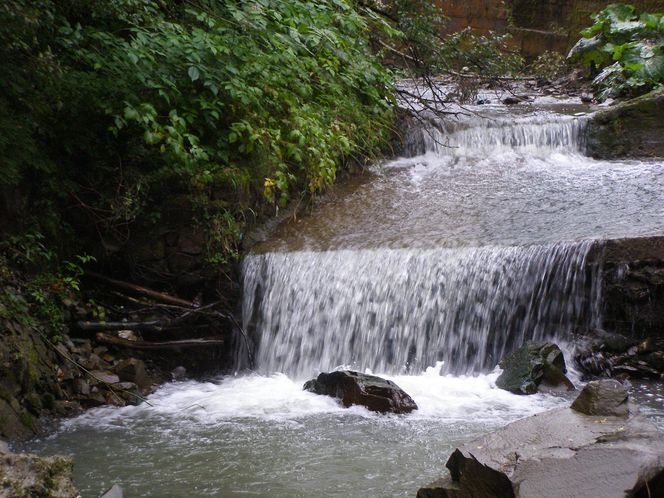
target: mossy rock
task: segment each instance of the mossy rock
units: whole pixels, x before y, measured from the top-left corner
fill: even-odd
[[[559,347],[553,343],[529,342],[527,344],[510,353],[503,358],[499,364],[503,371],[496,381],[497,387],[516,394],[534,394],[541,390],[573,390],[574,386],[566,376],[566,367],[563,354]]]
[[[0,496],[10,496],[14,498],[42,497],[57,498],[73,498],[79,495],[72,482],[73,462],[70,458],[60,456],[42,457],[31,454],[19,454],[8,453],[0,455],[0,473],[3,477],[0,492]]]
[[[664,89],[659,89],[637,98],[620,103],[606,110],[600,111],[595,114],[589,123],[586,134],[586,148],[588,155],[600,159],[664,157],[664,100]]]

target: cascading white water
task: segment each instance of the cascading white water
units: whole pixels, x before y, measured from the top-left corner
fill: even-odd
[[[442,360],[444,372],[459,374],[491,370],[505,353],[531,339],[565,338],[577,329],[599,325],[599,284],[587,268],[587,255],[594,242],[586,241],[566,243],[444,248],[408,248],[409,242],[405,237],[398,248],[372,247],[353,250],[332,242],[324,251],[271,252],[246,257],[243,267],[244,283],[243,320],[245,327],[257,341],[256,365],[262,372],[284,372],[300,378],[343,365],[386,373],[417,373]],[[546,114],[517,119],[472,120],[462,125],[433,127],[416,130],[410,136],[410,150],[425,148],[425,154],[438,156],[442,165],[446,159],[495,153],[497,149],[525,149],[524,154],[546,156],[560,150],[577,155],[582,143],[584,121],[575,117]]]
[[[465,120],[444,122],[432,117],[409,129],[404,138],[404,152],[406,156],[415,156],[432,152],[442,156],[454,156],[466,153],[489,152],[493,149],[502,148],[528,147],[532,153],[550,153],[554,150],[564,150],[568,152],[582,152],[585,147],[584,132],[588,118],[546,113],[542,113],[520,118],[513,116],[484,119],[478,116],[469,116]]]
[[[493,368],[504,354],[527,340],[564,337],[579,327],[589,327],[597,321],[597,307],[589,304],[589,296],[599,295],[588,286],[597,283],[587,277],[586,258],[592,242],[547,246],[414,250],[377,250],[274,253],[252,256],[244,262],[244,322],[255,328],[261,338],[256,358],[258,367],[267,372],[285,372],[298,378],[344,365],[387,373],[420,372],[439,361],[443,361],[443,372],[468,373]]]

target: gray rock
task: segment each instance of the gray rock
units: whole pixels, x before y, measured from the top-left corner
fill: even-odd
[[[41,397],[35,392],[31,392],[25,396],[24,403],[27,409],[33,414],[38,415],[43,407]]]
[[[664,338],[648,337],[640,342],[615,334],[598,333],[594,330],[587,340],[585,346],[582,345],[577,349],[574,360],[581,371],[588,375],[593,376],[624,378],[643,378],[660,379],[664,373]]]
[[[393,382],[379,377],[352,371],[336,371],[329,373],[321,373],[318,377],[305,383],[304,389],[313,393],[335,397],[341,400],[343,406],[362,405],[372,411],[383,413],[408,413],[417,409],[417,405],[412,398]]]
[[[113,374],[109,372],[101,371],[92,371],[91,373],[94,379],[107,384],[114,384],[120,381],[120,379],[118,375]]]
[[[507,355],[501,360],[500,365],[503,371],[496,381],[497,387],[518,394],[533,394],[541,390],[549,391],[554,390],[573,390],[574,386],[565,374],[567,370],[562,352],[556,344],[530,342],[520,348]]]
[[[97,354],[92,353],[85,357],[81,358],[81,365],[88,370],[98,370],[102,368],[101,363],[101,359]]]
[[[85,396],[90,395],[90,386],[87,380],[79,378],[74,380],[73,386],[75,393]]]
[[[171,372],[172,380],[175,381],[180,381],[186,379],[187,375],[187,373],[186,368],[182,366],[178,366]]]
[[[101,498],[123,498],[124,496],[123,490],[118,484],[114,484],[111,488],[102,495]]]
[[[108,348],[104,346],[98,346],[93,349],[94,354],[100,356],[107,352],[108,350]]]
[[[65,400],[54,400],[54,410],[58,415],[66,417],[70,417],[81,413],[81,406],[78,402]]]
[[[572,404],[571,408],[576,411],[587,415],[604,416],[627,416],[629,413],[629,396],[626,388],[620,382],[610,379],[597,380],[587,384]]]
[[[528,100],[517,96],[507,96],[509,97],[504,98],[502,102],[506,105],[514,105],[523,102]]]
[[[121,360],[114,368],[115,373],[119,376],[120,380],[134,383],[142,389],[150,388],[151,382],[146,371],[144,361],[134,358],[128,358],[130,359]]]
[[[475,497],[490,498],[517,496],[521,498],[581,498],[592,497],[615,498],[627,496],[664,496],[664,435],[651,422],[639,416],[628,418],[605,416],[586,416],[567,407],[547,412],[514,422],[493,433],[468,443],[457,449],[448,460],[447,465],[450,475],[420,490],[418,498],[448,497],[463,498]],[[511,488],[505,486],[507,478]]]
[[[587,133],[587,153],[596,158],[645,157],[664,157],[664,142],[662,138],[664,134],[664,90],[658,89],[640,97],[620,103],[606,110],[596,113],[588,124]]]
[[[41,497],[58,498],[73,498],[78,496],[78,492],[75,488],[72,481],[73,461],[69,458],[60,456],[42,457],[31,454],[21,454],[8,453],[0,455],[0,496],[15,498]]]

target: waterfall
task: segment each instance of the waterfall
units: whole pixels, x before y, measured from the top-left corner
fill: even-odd
[[[591,296],[598,297],[597,278],[589,274],[586,263],[592,241],[543,246],[416,250],[390,249],[273,253],[249,256],[244,262],[244,325],[258,340],[257,367],[264,372],[281,371],[301,378],[342,365],[384,373],[418,372],[443,360],[443,371],[459,374],[492,369],[506,352],[530,339],[564,338],[578,328],[596,325],[598,306],[590,303]]]
[[[427,163],[425,179],[414,183],[397,175],[387,177],[391,184],[390,199],[403,198],[402,205],[391,205],[379,213],[361,203],[366,199],[382,202],[381,189],[367,189],[371,197],[355,196],[352,206],[312,220],[313,232],[303,234],[305,250],[251,254],[243,262],[243,323],[247,335],[255,340],[255,364],[260,372],[283,372],[296,377],[305,377],[342,366],[388,374],[417,373],[441,361],[443,373],[470,374],[493,369],[505,354],[528,340],[563,340],[579,329],[599,326],[600,290],[598,272],[589,269],[588,256],[593,244],[592,237],[576,237],[565,220],[558,192],[570,191],[574,180],[564,176],[566,169],[582,160],[585,118],[544,112],[519,115],[496,114],[491,120],[472,115],[451,123],[429,118],[406,132],[406,155],[423,155],[423,159],[396,161],[384,169]],[[537,160],[553,177],[538,176],[537,169],[523,171],[514,190],[505,168]],[[473,173],[446,174],[460,163]],[[523,206],[534,206],[545,203],[539,216]],[[485,205],[465,202],[476,196],[486,200]],[[552,201],[538,195],[556,192]],[[503,192],[498,197],[484,182]],[[560,181],[552,191],[552,179]],[[356,246],[358,238],[369,242]],[[315,245],[323,237],[325,245]],[[592,220],[582,227],[596,225]]]
[[[543,149],[548,151],[552,149],[563,150],[567,152],[583,152],[585,148],[585,131],[587,120],[581,117],[545,114],[539,115],[535,114],[519,118],[514,116],[491,119],[484,119],[474,116],[461,122],[457,121],[445,122],[431,118],[407,130],[404,139],[404,155],[410,157],[432,152],[441,155],[461,155],[471,152],[476,153],[481,151],[486,152],[498,148],[530,148],[532,152]]]

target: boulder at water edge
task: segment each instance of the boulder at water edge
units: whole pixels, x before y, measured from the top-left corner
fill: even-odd
[[[566,376],[566,367],[562,351],[556,344],[548,343],[527,342],[527,344],[505,356],[499,364],[503,371],[496,381],[497,387],[518,394],[533,394],[541,390],[574,390],[574,385]]]
[[[8,452],[0,451],[0,498],[11,498],[45,497],[54,498],[74,498],[80,495],[72,483],[73,463],[71,458],[60,456],[40,457],[36,455],[24,453],[18,454]]]
[[[602,379],[604,380],[594,381],[587,384],[579,395],[571,405],[571,409],[587,415],[602,416],[625,416],[629,415],[629,398],[627,390],[624,385],[617,381],[612,379]]]
[[[393,382],[379,377],[352,371],[336,371],[328,373],[322,373],[315,379],[309,381],[304,384],[304,389],[317,394],[331,396],[340,399],[344,407],[348,407],[352,405],[362,405],[372,411],[383,413],[408,413],[417,409],[417,405],[412,398]]]
[[[664,496],[664,435],[651,422],[640,416],[622,417],[606,415],[590,416],[564,407],[514,422],[491,434],[468,443],[453,452],[446,464],[450,475],[418,490],[417,498],[507,498],[511,497],[526,498],[649,497]],[[615,402],[618,389],[611,388],[609,406]],[[602,397],[606,391],[604,387],[592,391]]]

